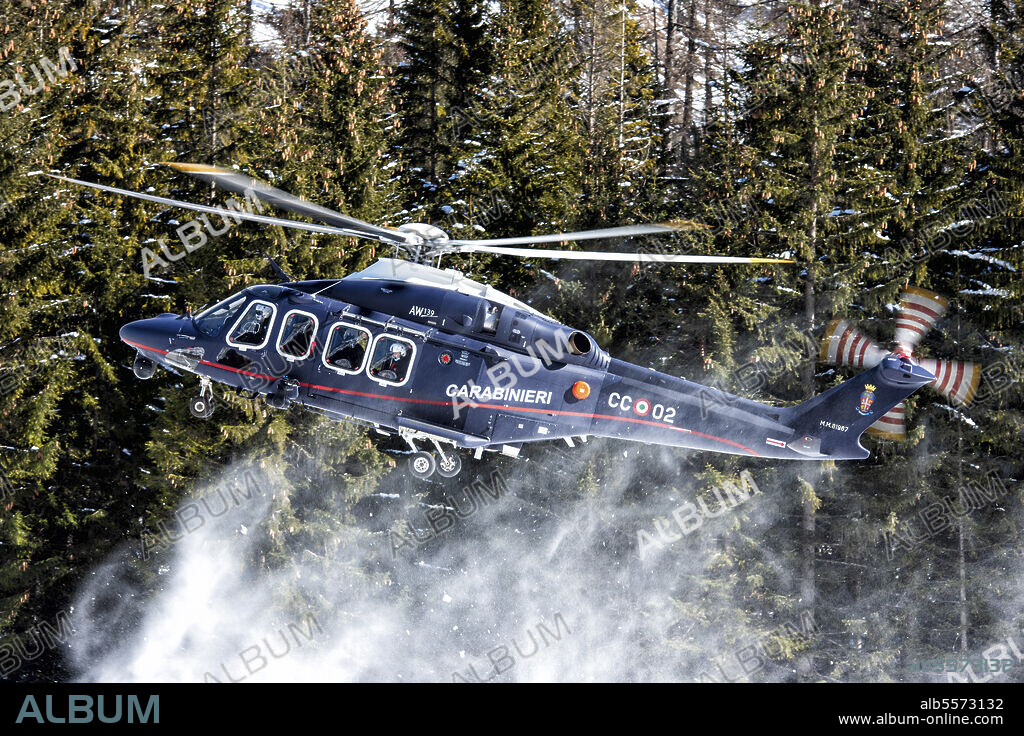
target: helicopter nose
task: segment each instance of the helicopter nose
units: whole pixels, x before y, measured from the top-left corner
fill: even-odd
[[[125,325],[120,329],[119,334],[121,340],[130,346],[138,348],[157,347],[154,343],[152,331],[149,324],[154,320],[146,319],[132,322]]]
[[[162,315],[159,317],[140,320],[128,323],[121,328],[119,332],[120,339],[130,346],[138,350],[146,350],[159,353],[166,353],[170,348],[173,340],[179,332],[179,324],[177,320],[177,315]]]

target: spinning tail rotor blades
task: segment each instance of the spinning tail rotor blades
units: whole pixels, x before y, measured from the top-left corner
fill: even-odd
[[[922,338],[933,327],[949,306],[948,298],[922,288],[907,286],[902,294],[894,334],[896,346],[894,353],[910,357]],[[848,320],[833,320],[827,328],[821,344],[819,359],[822,363],[866,369],[874,367],[889,353],[878,345]],[[975,363],[957,360],[925,358],[917,361],[920,366],[934,375],[935,379],[930,385],[949,400],[953,406],[965,406],[971,402],[977,392],[981,376],[981,367]],[[886,439],[900,440],[906,438],[905,405],[902,401],[867,429],[870,434]]]
[[[965,406],[970,404],[977,392],[981,377],[981,367],[975,363],[957,360],[937,359],[922,359],[918,362],[924,368],[935,375],[936,379],[932,386],[948,398],[953,406]]]
[[[821,344],[820,361],[829,364],[862,368],[871,368],[878,364],[888,353],[861,331],[846,320],[836,320],[830,323]]]
[[[917,287],[906,287],[901,297],[901,303],[896,320],[895,341],[910,354],[923,337],[935,324],[948,307],[949,301],[940,295]]]

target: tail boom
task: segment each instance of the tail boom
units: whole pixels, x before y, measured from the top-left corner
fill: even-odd
[[[634,368],[615,360],[601,390],[597,412],[590,418],[590,435],[757,457],[800,460],[863,459],[871,454],[859,443],[861,435],[917,389],[935,380],[933,375],[908,359],[889,355],[867,371],[803,403],[788,408],[765,405],[692,382]]]

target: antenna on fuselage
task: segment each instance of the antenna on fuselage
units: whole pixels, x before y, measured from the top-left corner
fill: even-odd
[[[275,274],[281,282],[290,282],[295,280],[281,268],[277,262],[264,251],[260,252],[269,263]]]

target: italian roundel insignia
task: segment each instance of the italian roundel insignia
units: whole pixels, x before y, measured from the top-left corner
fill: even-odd
[[[858,412],[862,415],[866,416],[872,413],[870,409],[875,400],[874,392],[876,388],[874,385],[866,384],[860,398]]]

